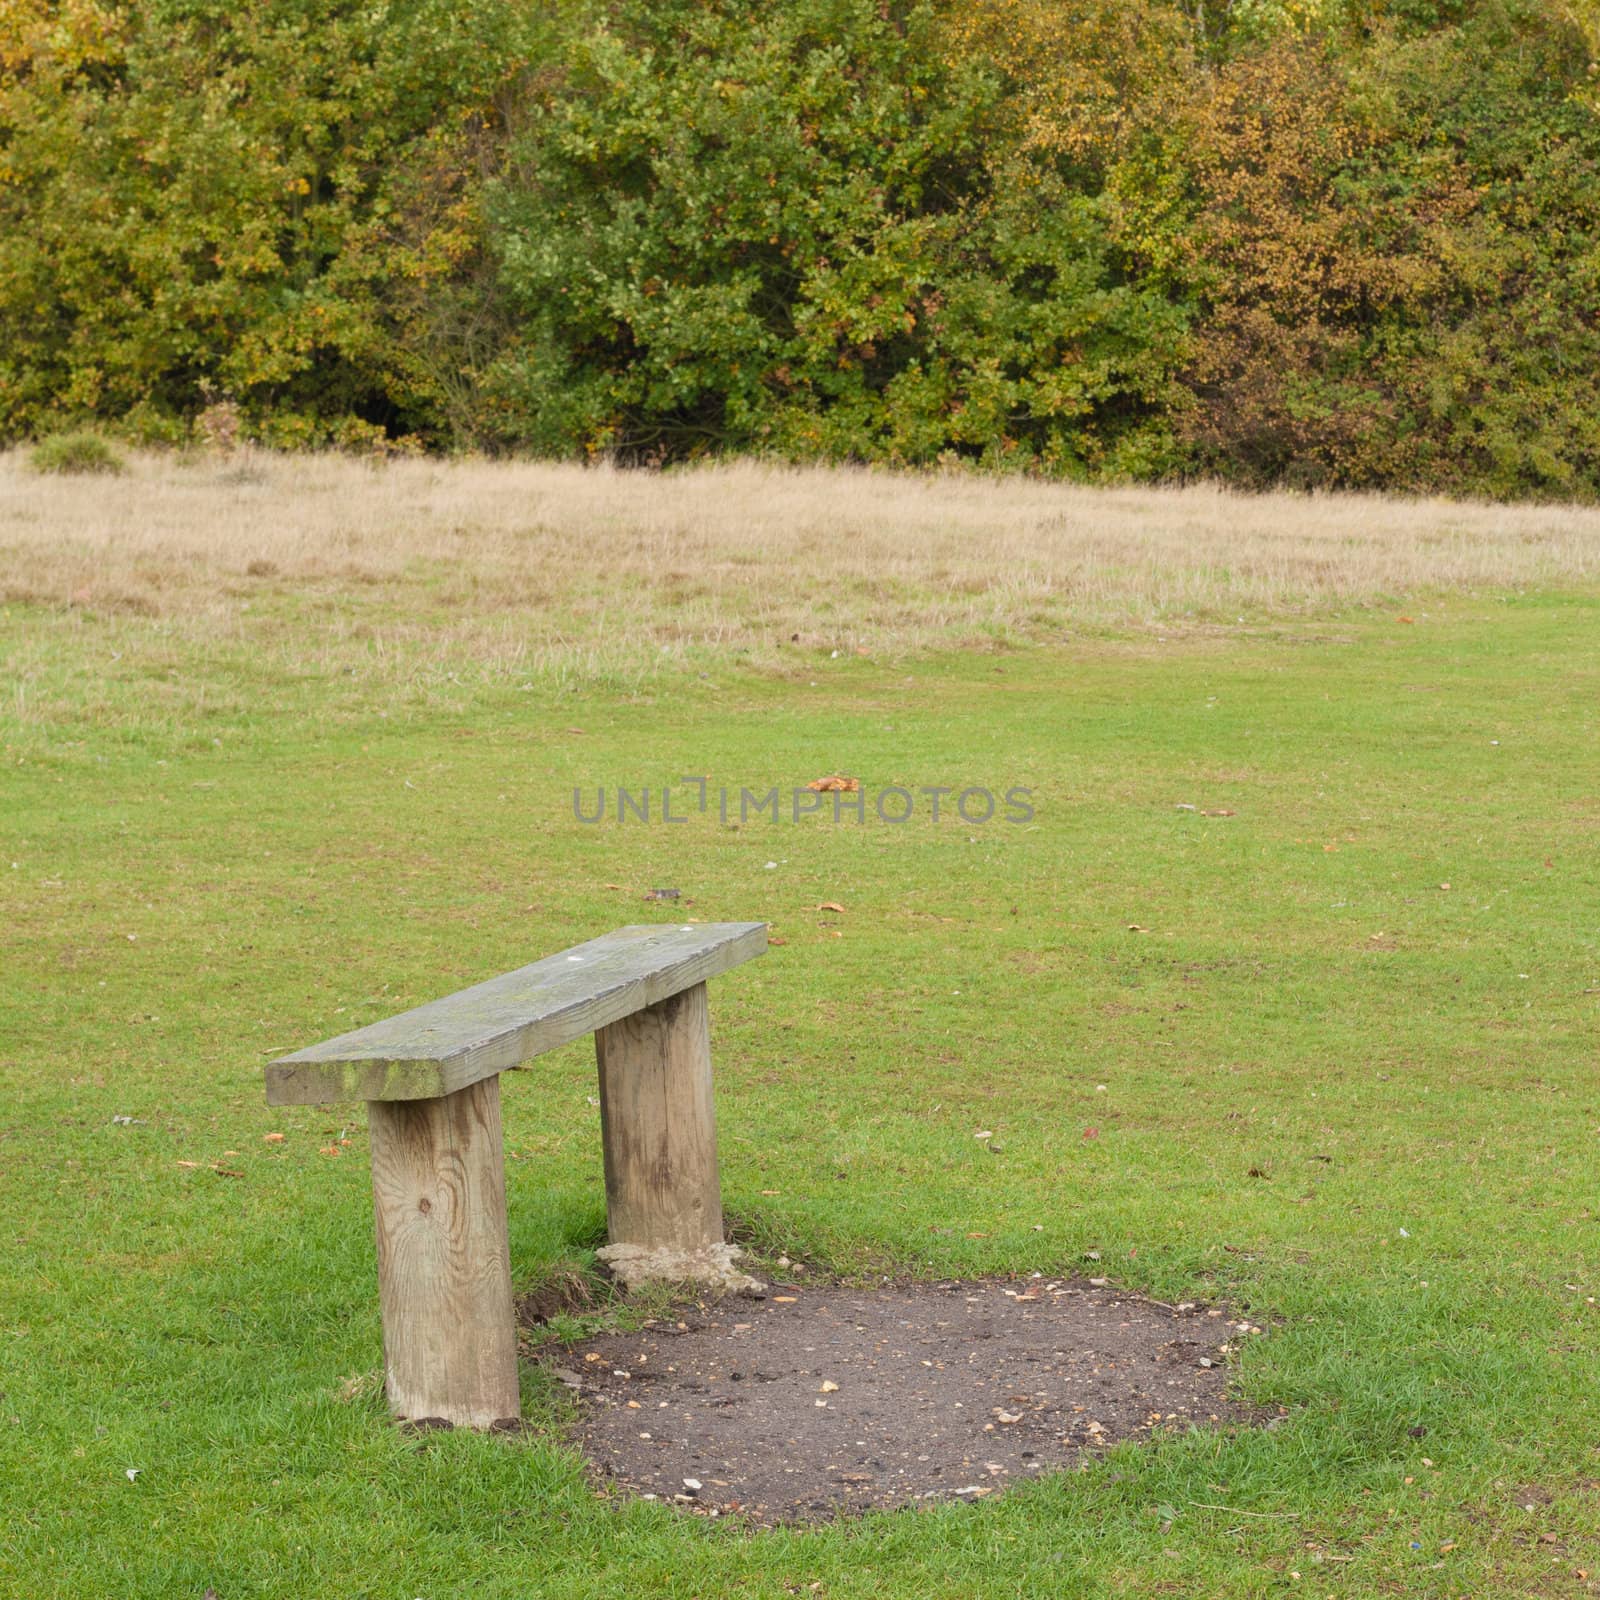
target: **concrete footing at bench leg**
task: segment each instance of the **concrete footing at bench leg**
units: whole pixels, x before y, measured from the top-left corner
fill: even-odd
[[[612,1245],[679,1252],[703,1251],[723,1243],[720,1186],[717,1162],[707,995],[703,982],[596,1031],[609,1237]]]
[[[368,1103],[386,1389],[392,1413],[411,1420],[440,1419],[456,1425],[483,1428],[520,1415],[515,1326],[510,1277],[499,1078],[490,1078],[435,1099]]]
[[[735,1265],[743,1253],[736,1246],[720,1243],[691,1251],[613,1243],[597,1251],[598,1258],[615,1279],[628,1289],[651,1283],[690,1284],[706,1289],[763,1297],[767,1286]]]

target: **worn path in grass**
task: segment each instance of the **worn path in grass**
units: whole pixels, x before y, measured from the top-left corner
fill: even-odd
[[[0,1593],[43,1595],[633,1596],[637,1595],[1586,1594],[1600,1569],[1599,1295],[1600,991],[1600,597],[1476,601],[1199,637],[1108,639],[1041,651],[888,662],[812,655],[790,676],[676,673],[630,696],[464,688],[414,717],[347,684],[333,719],[315,682],[283,681],[224,651],[172,664],[188,681],[184,715],[104,702],[91,650],[65,676],[82,709],[58,722],[6,725],[0,773],[0,1186],[11,1238],[0,1262]],[[1222,1299],[1268,1327],[1233,1369],[1242,1399],[1293,1413],[1279,1429],[1157,1440],[987,1503],[744,1538],[655,1506],[597,1504],[559,1435],[565,1397],[528,1367],[525,1438],[403,1437],[384,1424],[363,1123],[359,1110],[267,1110],[259,1077],[266,1058],[656,912],[639,895],[679,887],[672,916],[769,919],[782,945],[715,986],[713,1012],[726,1203],[746,1237],[833,1271],[948,1277],[1093,1270],[1157,1299]],[[1032,786],[1033,825],[781,823],[581,826],[570,791],[700,776],[762,790],[834,772],[873,784]],[[574,1046],[506,1082],[514,1264],[524,1284],[595,1246],[604,1224],[591,1056]],[[0,619],[0,647],[14,650],[41,619],[19,606]]]

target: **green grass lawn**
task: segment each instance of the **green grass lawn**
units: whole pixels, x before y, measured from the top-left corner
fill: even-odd
[[[1600,1590],[1600,833],[1600,595],[1439,601],[1406,626],[1389,612],[888,662],[810,654],[786,676],[708,657],[631,688],[445,684],[412,703],[271,672],[223,646],[119,679],[90,623],[19,605],[0,617],[0,654],[47,663],[55,713],[0,723],[0,1185],[10,1236],[0,1260],[0,1587],[6,1596],[547,1596],[1578,1595]],[[385,1417],[362,1110],[266,1108],[264,1061],[626,923],[664,915],[640,896],[655,885],[682,889],[673,917],[768,920],[782,945],[711,987],[725,1202],[742,1238],[849,1276],[1097,1271],[1162,1299],[1222,1297],[1269,1328],[1237,1356],[1240,1394],[1285,1415],[1274,1429],[1159,1439],[984,1503],[759,1535],[592,1495],[560,1432],[563,1400],[526,1368],[526,1438],[399,1434]],[[579,825],[571,791],[697,777],[764,790],[839,771],[881,785],[1032,786],[1033,825],[904,824]],[[589,1258],[605,1227],[592,1052],[574,1045],[505,1080],[513,1265],[520,1283]]]

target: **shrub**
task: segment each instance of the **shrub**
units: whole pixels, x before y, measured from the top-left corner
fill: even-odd
[[[98,434],[86,431],[76,431],[48,436],[35,445],[29,456],[30,465],[36,472],[63,475],[120,475],[127,470],[125,461],[112,445]]]
[[[206,405],[204,384],[236,397],[248,432],[269,412],[307,417],[316,443],[351,418],[408,431],[408,410],[428,414],[427,386],[398,362],[387,297],[414,264],[395,236],[389,189],[436,130],[489,111],[495,92],[528,57],[544,7],[499,0],[279,0],[258,7],[211,0],[154,0],[127,7],[90,0],[0,0],[0,440],[42,431],[64,415],[118,419],[133,410],[187,421]]]
[[[1600,340],[1594,263],[1600,259],[1600,120],[1581,100],[1589,54],[1577,29],[1533,7],[1494,5],[1457,26],[1417,37],[1385,36],[1354,57],[1318,41],[1281,41],[1229,64],[1177,118],[1166,159],[1187,176],[1192,204],[1179,226],[1173,275],[1200,304],[1180,428],[1204,470],[1242,484],[1362,487],[1496,497],[1600,497]]]
[[[926,464],[949,458],[1082,474],[1161,454],[1149,437],[1182,335],[1182,311],[1128,279],[1109,237],[1094,166],[987,136],[1015,125],[1005,106],[1013,84],[979,52],[953,50],[934,6],[862,0],[798,0],[786,6],[621,0],[606,23],[577,37],[521,115],[507,174],[491,194],[503,280],[519,320],[516,341],[492,372],[509,440],[542,452],[617,452],[627,459],[661,460],[726,449],[772,450],[791,456]]]

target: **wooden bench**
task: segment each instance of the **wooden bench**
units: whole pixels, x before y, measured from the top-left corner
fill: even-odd
[[[484,1428],[520,1415],[498,1075],[592,1031],[596,1037],[608,1226],[611,1244],[687,1253],[723,1247],[715,1136],[706,980],[766,951],[764,923],[631,926],[449,996],[274,1061],[266,1068],[267,1102],[276,1106],[365,1099],[368,1111],[386,1389],[394,1415]]]

